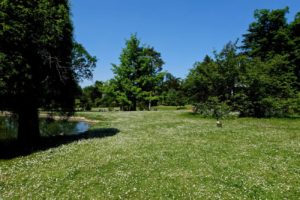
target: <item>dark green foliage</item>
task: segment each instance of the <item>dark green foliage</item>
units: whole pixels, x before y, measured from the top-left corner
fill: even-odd
[[[255,22],[251,23],[247,34],[245,34],[242,47],[243,51],[239,53],[236,43],[228,43],[221,52],[215,52],[213,59],[207,56],[202,62],[197,62],[194,67],[190,72],[184,84],[186,92],[189,97],[189,101],[195,105],[195,111],[205,115],[212,115],[220,103],[227,104],[232,111],[238,111],[241,116],[272,117],[271,116],[283,117],[296,114],[299,110],[299,69],[299,23],[299,13],[291,24],[287,23],[285,15],[288,11],[288,8],[276,10],[259,10],[255,11]],[[211,101],[216,98],[219,101]]]
[[[286,58],[282,56],[275,56],[273,59],[267,62],[263,62],[258,59],[249,61],[246,72],[244,76],[244,80],[245,86],[241,92],[243,97],[243,101],[240,110],[242,115],[247,116],[255,116],[259,117],[270,116],[284,116],[279,114],[280,112],[274,111],[278,109],[278,104],[286,101],[291,98],[295,98],[295,90],[293,84],[296,78],[289,68],[288,62]],[[281,114],[288,114],[288,112],[282,111]],[[275,110],[271,112],[270,110]],[[272,115],[269,113],[273,113]]]
[[[162,93],[160,99],[162,105],[171,106],[184,106],[186,102],[185,97],[185,95],[183,91],[181,90],[170,89],[167,91]]]
[[[252,57],[258,57],[264,60],[270,58],[274,55],[278,54],[283,55],[290,52],[290,39],[287,20],[286,20],[285,16],[288,12],[288,8],[283,9],[273,10],[271,11],[266,9],[260,10],[255,10],[254,16],[256,21],[250,24],[248,31],[248,33],[244,34],[243,47],[246,53]]]
[[[288,12],[288,7],[283,9],[273,10],[268,10],[264,9],[255,11],[255,22],[251,23],[248,30],[248,33],[244,34],[243,46],[242,47],[247,55],[251,56],[252,58],[257,57],[264,61],[270,60],[277,55],[286,56],[289,62],[289,66],[295,74],[298,80],[296,84],[299,90],[300,74],[300,18],[300,13],[297,13],[294,20],[289,25],[285,16]]]
[[[104,107],[108,107],[110,108],[115,107],[119,105],[117,99],[116,85],[114,80],[113,79],[104,83],[102,89],[103,89],[103,93],[102,98],[100,102],[100,105]]]
[[[174,76],[170,73],[166,73],[165,76],[165,78],[160,89],[160,93],[161,93],[160,97],[159,104],[169,106],[184,106],[186,102],[185,94],[183,88],[182,81],[181,79]]]
[[[57,104],[64,104],[72,106],[72,102],[67,103],[59,101],[62,96],[68,100],[68,90],[66,86],[73,85],[74,81],[73,71],[71,69],[71,51],[73,46],[72,37],[72,25],[69,19],[69,8],[66,0],[59,3],[44,0],[40,1],[35,0],[33,1],[1,1],[1,28],[0,39],[1,65],[0,72],[6,76],[1,76],[1,82],[3,87],[1,90],[9,100],[5,102],[5,109],[15,110],[16,105],[20,105],[16,96],[28,98],[35,98],[36,104],[41,104],[41,101],[49,101],[56,100]],[[54,90],[45,90],[45,87],[50,88]]]
[[[72,65],[75,73],[75,77],[77,81],[81,81],[84,79],[91,79],[93,76],[91,68],[92,69],[96,67],[97,59],[96,57],[90,55],[86,49],[80,44],[76,42],[75,41],[73,45],[72,56]],[[96,82],[95,85],[102,84]]]
[[[82,94],[80,98],[80,107],[84,110],[91,110],[92,107],[96,107],[100,106],[102,97],[102,92],[103,83],[99,81],[96,81],[94,85],[88,86],[83,88],[82,90]]]
[[[216,97],[209,97],[205,102],[195,103],[193,106],[193,111],[194,113],[198,113],[205,117],[212,117],[218,120],[222,119],[228,116],[230,112],[230,107],[224,102],[220,102],[218,98]]]
[[[150,109],[152,104],[158,101],[158,90],[161,83],[163,79],[162,66],[164,63],[161,57],[160,53],[156,52],[153,47],[145,46],[141,46],[139,40],[136,35],[132,35],[130,39],[126,43],[126,47],[122,51],[120,58],[120,65],[113,65],[113,71],[115,76],[112,82],[113,86],[111,88],[115,89],[117,103],[119,104],[122,110],[136,110],[138,105],[142,109]]]
[[[290,58],[292,62],[295,66],[295,73],[297,77],[297,84],[298,92],[300,89],[300,12],[298,12],[296,16],[294,21],[290,24],[290,31],[291,37],[292,49],[290,53]]]
[[[253,58],[252,65],[248,65],[247,74],[249,90],[244,92],[252,104],[248,105],[249,111],[244,113],[245,115],[264,116],[285,116],[297,112],[293,104],[290,105],[286,102],[294,102],[294,99],[298,98],[296,94],[297,90],[299,91],[299,44],[299,15],[297,14],[294,21],[289,25],[284,15],[288,12],[288,8],[275,10],[257,10],[255,13],[256,22],[252,23],[249,28],[248,33],[244,35],[244,47],[246,54],[251,56]]]
[[[236,44],[229,42],[220,53],[215,52],[214,60],[206,55],[203,62],[197,62],[194,67],[190,72],[184,84],[187,95],[191,97],[190,99],[190,103],[195,104],[193,103],[207,104],[207,101],[210,101],[212,97],[216,98],[218,101],[225,102],[233,108],[238,107],[237,102],[239,100],[241,91],[245,86],[244,79],[243,75],[248,61],[246,57],[238,54]]]
[[[90,77],[90,71],[94,66],[95,61],[93,58],[91,63],[86,63],[86,60],[81,60],[86,52],[82,46],[73,42],[73,29],[70,17],[70,11],[69,4],[67,0],[58,1],[54,0],[21,0],[15,1],[9,0],[5,0],[0,2],[0,75],[0,110],[4,110],[11,111],[18,114],[19,132],[19,139],[23,142],[27,143],[39,139],[38,116],[38,108],[43,108],[49,110],[58,110],[65,113],[71,114],[73,111],[75,97],[78,93],[77,81],[82,77]]]
[[[207,100],[209,96],[215,96],[218,92],[215,88],[219,78],[218,72],[216,64],[210,57],[206,56],[203,62],[198,62],[194,64],[194,68],[191,70],[186,79],[184,85],[185,90],[190,99],[191,102],[203,102]]]

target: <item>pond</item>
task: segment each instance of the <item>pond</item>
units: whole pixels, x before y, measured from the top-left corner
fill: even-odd
[[[40,119],[40,131],[42,136],[46,136],[65,135],[76,135],[81,134],[85,132],[89,129],[90,125],[88,123],[80,121],[79,122],[67,121],[58,120]],[[16,138],[17,136],[17,125],[16,121],[12,118],[8,117],[0,117],[0,139],[9,139]]]

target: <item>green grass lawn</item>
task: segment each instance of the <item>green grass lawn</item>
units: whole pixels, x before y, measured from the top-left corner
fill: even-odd
[[[178,106],[165,106],[162,105],[158,106],[154,106],[151,108],[159,111],[168,111],[183,110],[189,110],[191,111],[193,107],[192,105]]]
[[[115,135],[107,137],[97,137],[79,140],[25,156],[11,159],[0,160],[0,198],[7,199],[299,199],[300,195],[300,119],[256,119],[244,118],[227,120],[223,121],[223,128],[216,127],[216,121],[212,119],[205,119],[185,113],[187,111],[154,111],[152,112],[130,112],[78,113],[92,119],[100,119],[99,124],[94,124],[92,128],[95,133],[111,128],[118,130]]]

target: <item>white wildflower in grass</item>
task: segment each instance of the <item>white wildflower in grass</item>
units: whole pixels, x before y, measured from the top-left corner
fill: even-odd
[[[300,119],[262,119],[240,118],[235,117],[222,120],[223,128],[217,128],[215,119],[205,119],[184,111],[169,111],[137,112],[86,112],[77,114],[100,122],[92,124],[91,129],[95,131],[95,136],[87,139],[76,140],[25,156],[0,160],[0,199],[128,199],[298,199],[300,195],[299,185],[300,175]]]

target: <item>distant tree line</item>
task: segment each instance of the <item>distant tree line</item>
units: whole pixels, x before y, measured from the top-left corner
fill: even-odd
[[[126,42],[126,46],[122,51],[120,57],[120,64],[118,65],[113,64],[113,71],[116,77],[104,83],[97,81],[94,85],[88,86],[82,89],[82,95],[78,98],[77,102],[78,107],[84,110],[89,110],[93,107],[120,107],[120,110],[126,111],[145,110],[150,110],[153,105],[163,104],[164,105],[184,105],[184,94],[182,88],[182,83],[181,79],[174,77],[172,74],[162,71],[163,61],[160,54],[152,47],[140,44],[140,41],[136,35],[132,35],[130,39]]]
[[[97,82],[93,85],[82,89],[78,84],[82,79],[91,78],[97,59],[89,54],[85,48],[74,40],[69,1],[65,0],[34,0],[30,1],[22,0],[8,0],[0,2],[0,111],[8,111],[15,114],[18,124],[18,138],[21,144],[31,145],[37,143],[40,137],[39,124],[39,109],[63,114],[69,116],[77,109],[89,110],[93,107],[118,107],[123,111],[150,110],[156,105],[164,105],[181,106],[187,104],[194,104],[194,112],[217,117],[234,110],[242,116],[268,117],[275,116],[285,116],[300,113],[300,12],[295,16],[294,20],[288,23],[286,17],[289,8],[273,10],[256,10],[254,14],[255,21],[249,25],[248,31],[244,34],[241,44],[237,42],[228,42],[220,52],[214,52],[212,56],[207,56],[200,62],[196,62],[186,78],[182,80],[163,70],[164,62],[159,52],[149,45],[142,45],[136,35],[132,35],[126,42],[120,56],[120,63],[112,66],[115,77],[106,82]]]
[[[251,23],[247,33],[243,35],[243,39],[241,47],[237,47],[237,43],[228,43],[221,52],[214,52],[213,58],[206,56],[202,62],[196,63],[186,79],[185,84],[186,93],[189,98],[190,102],[195,104],[196,110],[200,112],[206,108],[213,110],[209,105],[213,102],[233,111],[238,111],[243,116],[267,117],[274,116],[284,116],[300,112],[300,95],[299,91],[300,71],[300,13],[296,15],[294,21],[288,24],[285,16],[289,8],[275,10],[256,10],[254,16],[256,21]]]
[[[236,111],[242,116],[266,117],[291,115],[300,112],[300,13],[297,14],[292,22],[288,23],[286,17],[289,8],[274,10],[256,10],[254,14],[255,21],[249,25],[248,31],[244,34],[241,43],[235,42],[228,42],[220,52],[213,52],[213,56],[207,56],[200,62],[196,62],[187,77],[183,80],[174,76],[170,73],[163,71],[162,67],[164,63],[160,54],[153,47],[142,45],[136,35],[132,35],[121,52],[119,65],[113,65],[114,78],[106,82],[97,82],[93,85],[82,89],[82,95],[78,100],[78,105],[87,110],[93,107],[118,107],[122,110],[150,110],[152,105],[164,105],[181,106],[187,104],[194,104],[194,111],[206,115],[219,115],[218,113],[227,113],[231,111]]]

